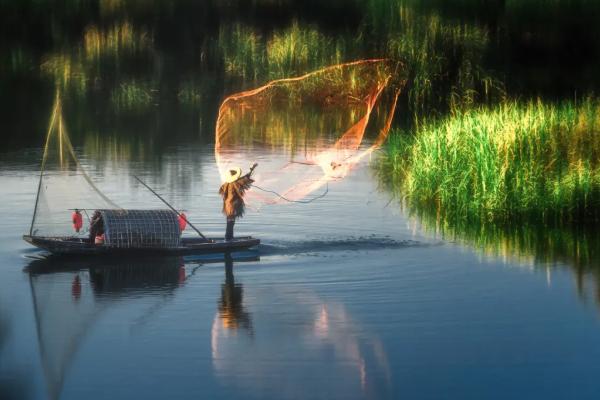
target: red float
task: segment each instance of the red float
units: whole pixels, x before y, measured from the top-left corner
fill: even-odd
[[[184,213],[180,213],[178,217],[179,225],[181,233],[182,232],[184,231],[187,225],[187,221],[186,216]]]
[[[81,213],[77,210],[72,213],[72,221],[74,230],[78,233],[79,233],[83,225],[83,219]]]

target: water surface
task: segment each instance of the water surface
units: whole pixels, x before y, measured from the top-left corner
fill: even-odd
[[[0,169],[1,200],[0,251],[0,392],[6,398],[198,398],[416,398],[596,398],[600,388],[597,380],[600,330],[593,268],[578,274],[569,260],[540,262],[525,258],[487,255],[472,244],[448,241],[422,230],[417,220],[407,217],[379,185],[366,164],[355,170],[346,179],[330,183],[328,195],[310,204],[281,204],[250,211],[236,227],[238,234],[252,234],[264,241],[257,251],[238,254],[226,259],[221,256],[154,259],[63,260],[46,259],[19,238],[28,228],[36,191],[39,149],[1,154]],[[220,235],[224,229],[218,194],[219,178],[211,146],[193,143],[169,148],[149,159],[133,158],[129,161],[103,154],[82,158],[93,179],[111,198],[124,207],[162,207],[131,175],[139,174],[170,201],[188,211],[188,215],[206,234]]]

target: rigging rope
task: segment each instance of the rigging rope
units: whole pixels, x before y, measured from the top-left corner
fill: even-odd
[[[295,200],[289,199],[277,192],[272,190],[265,189],[257,185],[253,184],[252,183],[252,187],[253,187],[264,192],[273,194],[285,201],[290,203],[307,204],[324,197],[328,194],[329,188],[329,186],[327,182],[325,191],[320,195],[310,199],[304,200]]]

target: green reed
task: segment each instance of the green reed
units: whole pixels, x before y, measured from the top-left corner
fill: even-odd
[[[153,40],[151,35],[146,31],[142,29],[136,29],[129,21],[124,21],[113,25],[105,29],[100,29],[95,25],[91,25],[86,28],[83,37],[83,49],[85,54],[85,58],[89,61],[93,61],[103,57],[110,57],[117,59],[124,54],[129,55],[137,53],[151,49],[153,45]]]
[[[478,108],[454,115],[439,122],[422,121],[412,136],[397,132],[391,137],[387,150],[387,156],[382,159],[380,172],[393,178],[411,206],[434,207],[438,213],[460,219],[506,222],[518,217],[569,222],[590,222],[600,220],[600,101],[588,99],[581,103],[565,102],[555,105],[539,101],[526,103],[508,102],[494,108]]]
[[[486,67],[484,59],[490,44],[490,36],[487,28],[482,25],[460,22],[445,18],[434,7],[424,13],[420,1],[410,0],[392,2],[384,0],[371,0],[366,4],[367,16],[363,30],[385,39],[377,41],[385,44],[379,51],[387,57],[404,62],[403,74],[408,77],[408,82],[401,106],[408,123],[415,119],[431,113],[443,114],[451,110],[467,109],[476,105],[500,100],[505,97],[504,85],[499,77]]]
[[[267,34],[261,33],[258,29],[241,24],[236,24],[220,30],[218,43],[224,58],[225,73],[230,76],[255,81],[284,78],[305,73],[315,69],[342,62],[347,52],[347,45],[344,38],[340,36],[334,38],[323,33],[314,25],[301,25],[295,20],[287,28],[277,29]]]
[[[265,64],[265,46],[263,38],[258,31],[242,24],[236,24],[233,26],[226,26],[220,30],[218,40],[218,46],[221,50],[224,61],[224,71],[228,76],[239,77],[251,80],[256,80],[264,74]]]
[[[133,80],[123,82],[112,91],[110,99],[112,107],[117,111],[130,111],[137,112],[145,110],[153,104],[154,100],[152,88],[148,83]]]

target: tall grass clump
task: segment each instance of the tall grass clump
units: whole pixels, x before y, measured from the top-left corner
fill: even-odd
[[[273,79],[287,77],[291,74],[298,74],[322,67],[340,63],[344,60],[345,54],[344,40],[340,38],[334,39],[322,33],[314,26],[301,27],[295,20],[287,29],[274,31],[267,44],[267,59],[269,70],[269,78]]]
[[[346,52],[346,42],[342,37],[334,38],[321,32],[315,25],[300,25],[297,21],[293,21],[288,27],[274,30],[266,35],[255,28],[241,24],[237,24],[232,28],[222,29],[219,34],[219,47],[222,51],[226,74],[230,76],[255,81],[284,78],[305,73],[315,69],[342,62],[345,58]]]
[[[133,80],[123,82],[111,92],[110,101],[113,109],[117,111],[138,112],[148,109],[154,103],[153,90],[150,84]]]
[[[424,115],[443,115],[451,111],[459,111],[483,104],[491,104],[505,98],[504,84],[498,74],[486,66],[486,57],[490,44],[490,33],[485,25],[461,22],[443,17],[435,7],[424,9],[418,0],[401,0],[394,2],[383,0],[369,0],[366,5],[367,15],[363,30],[384,38],[382,48],[378,50],[387,57],[403,61],[405,68],[404,74],[408,77],[407,86],[402,98],[400,109],[405,111],[403,116],[409,125]]]
[[[387,159],[383,162],[382,171],[389,171],[396,179],[411,206],[420,207],[433,207],[438,214],[447,214],[456,219],[472,219],[497,222],[506,222],[523,217],[564,222],[591,222],[600,220],[600,101],[589,99],[580,104],[565,102],[557,105],[534,101],[526,103],[508,102],[494,108],[478,108],[455,115],[436,123],[421,123],[412,137],[398,134],[389,142]]]
[[[87,61],[94,61],[103,57],[111,57],[117,59],[124,54],[130,55],[143,50],[147,50],[151,48],[153,44],[153,38],[149,33],[142,29],[137,29],[130,23],[126,21],[121,23],[113,25],[106,29],[100,29],[95,25],[91,25],[86,28],[83,39],[83,47]]]
[[[223,56],[225,73],[230,76],[238,77],[250,80],[256,80],[265,73],[265,44],[262,35],[256,30],[248,26],[241,24],[234,24],[236,25],[222,28],[219,32],[218,42]]]

